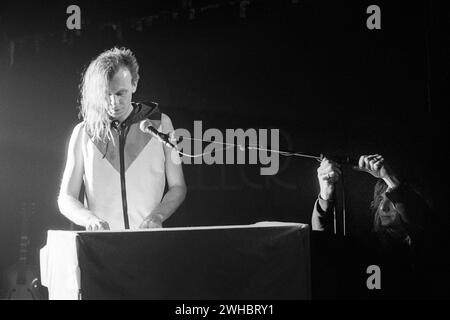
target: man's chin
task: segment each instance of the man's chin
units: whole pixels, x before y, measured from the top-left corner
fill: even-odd
[[[123,116],[124,112],[108,112],[108,116],[109,114],[110,118],[115,119],[117,119],[121,117],[122,114]]]

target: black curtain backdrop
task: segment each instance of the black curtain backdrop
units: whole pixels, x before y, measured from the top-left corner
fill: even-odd
[[[192,130],[194,120],[202,120],[204,131],[208,128],[276,128],[280,129],[280,149],[356,156],[379,152],[397,168],[418,182],[433,208],[438,220],[436,224],[444,229],[449,225],[446,199],[448,192],[448,121],[444,114],[449,103],[449,46],[448,37],[449,11],[442,1],[399,2],[378,1],[382,14],[382,30],[366,29],[367,8],[372,2],[314,1],[250,1],[244,18],[239,17],[239,1],[177,1],[169,4],[162,1],[79,1],[83,24],[80,32],[66,30],[66,8],[73,2],[65,1],[1,2],[0,9],[0,201],[1,269],[18,259],[20,227],[19,207],[22,201],[33,201],[37,204],[30,231],[32,260],[38,262],[38,251],[45,243],[47,229],[69,229],[69,222],[58,213],[56,201],[70,134],[77,121],[79,86],[82,71],[97,54],[114,46],[126,46],[133,50],[139,62],[141,79],[134,100],[160,102],[161,110],[171,117],[175,127]],[[276,176],[259,176],[259,165],[183,165],[189,194],[180,209],[165,223],[166,227],[233,224],[247,224],[263,220],[309,223],[313,205],[318,193],[316,174],[317,162],[308,159],[280,158],[280,170]],[[371,176],[347,170],[345,174],[349,231],[358,229],[358,223],[367,213],[375,181]],[[151,23],[144,20],[141,31],[135,24],[136,18],[158,15]],[[189,8],[196,9],[194,19],[189,19]],[[441,272],[446,275],[448,265],[443,265]],[[11,45],[13,41],[15,48],[12,62]],[[206,6],[217,3],[217,8]]]

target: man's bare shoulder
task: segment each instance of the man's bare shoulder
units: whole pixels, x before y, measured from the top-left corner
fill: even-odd
[[[77,123],[74,127],[73,132],[77,132],[77,133],[81,131],[82,130],[84,130],[85,124],[82,120],[81,122]]]
[[[165,133],[169,132],[174,130],[173,124],[170,117],[166,114],[165,113],[161,113],[161,118],[162,128]]]
[[[171,121],[170,117],[165,113],[161,112],[161,121],[168,122],[166,121]]]
[[[81,141],[87,138],[87,136],[85,133],[85,124],[84,122],[80,122],[74,126],[71,136],[71,141]]]

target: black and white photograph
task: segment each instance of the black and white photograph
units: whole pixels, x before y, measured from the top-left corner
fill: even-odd
[[[204,0],[148,1],[141,0],[23,1],[0,2],[0,300],[147,300],[155,308],[161,307],[162,318],[274,317],[310,301],[405,301],[450,299],[450,211],[446,202],[450,194],[449,123],[446,112],[450,104],[450,6],[444,1]]]

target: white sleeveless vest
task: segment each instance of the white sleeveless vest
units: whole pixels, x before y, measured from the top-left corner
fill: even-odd
[[[100,218],[108,222],[111,230],[118,230],[125,229],[125,220],[129,220],[129,229],[137,229],[143,221],[160,202],[163,196],[165,185],[165,158],[163,145],[149,134],[141,131],[139,127],[141,120],[150,119],[154,127],[161,131],[174,129],[172,128],[162,128],[161,115],[156,105],[150,106],[142,104],[133,104],[133,112],[122,124],[128,132],[124,137],[123,167],[121,162],[119,130],[111,129],[114,139],[114,144],[110,141],[106,143],[102,142],[93,142],[83,127],[83,145],[85,200],[90,211]],[[127,217],[123,218],[125,210]]]

